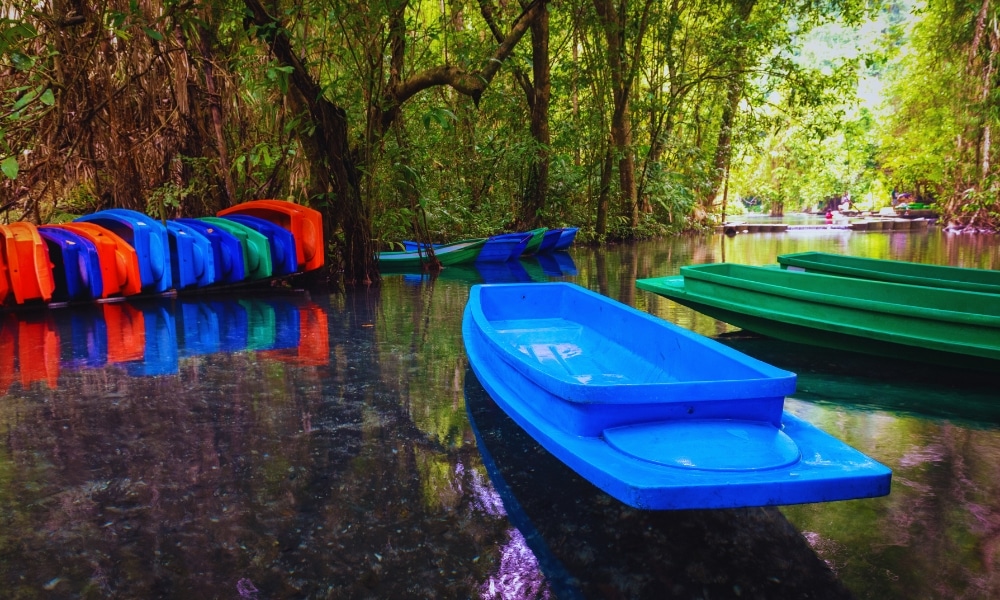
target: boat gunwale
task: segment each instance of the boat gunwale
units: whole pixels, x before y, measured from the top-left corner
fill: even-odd
[[[689,265],[680,268],[680,276],[701,281],[814,303],[909,317],[915,317],[951,323],[958,322],[971,325],[981,325],[991,327],[1000,327],[1000,312],[996,315],[931,308],[924,306],[863,298],[855,296],[846,296],[801,289],[770,282],[762,282],[739,276],[713,272],[710,268],[724,264],[728,270],[736,269],[772,273],[783,273],[782,277],[822,278],[828,281],[842,281],[843,277],[819,273],[786,270],[781,268],[730,263],[705,263],[697,265]],[[852,279],[853,285],[873,287],[879,286],[896,286],[903,292],[913,292],[918,290],[928,293],[970,295],[965,298],[993,306],[997,301],[994,295],[973,291],[938,288],[927,290],[922,286],[866,279]]]
[[[783,311],[776,311],[725,300],[715,296],[708,296],[687,290],[684,285],[684,276],[678,275],[637,280],[636,284],[640,289],[663,296],[684,305],[679,299],[739,314],[804,328],[877,341],[914,349],[926,348],[935,351],[958,355],[973,356],[995,361],[1000,359],[1000,346],[990,347],[963,341],[954,343],[939,338],[931,339],[920,337],[885,329],[881,330],[859,325],[847,325],[793,314]],[[668,282],[667,285],[653,283],[658,281]],[[766,294],[766,292],[758,290],[750,290],[759,293]],[[679,283],[682,285],[669,285],[673,283]],[[668,290],[674,293],[663,293]]]
[[[737,351],[725,345],[577,285],[564,282],[544,283],[476,284],[471,289],[466,308],[476,326],[476,332],[496,351],[506,364],[563,402],[581,405],[646,405],[785,397],[795,392],[796,375]],[[541,286],[568,288],[573,293],[583,293],[611,303],[637,319],[672,335],[680,337],[746,369],[758,373],[759,377],[708,380],[698,379],[629,384],[601,383],[586,383],[558,377],[521,358],[511,346],[499,343],[494,326],[483,310],[480,298],[483,289],[499,287]],[[628,396],[613,394],[627,387]],[[740,387],[738,391],[733,390],[734,385]]]

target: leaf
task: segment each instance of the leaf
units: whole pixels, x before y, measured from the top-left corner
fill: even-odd
[[[55,102],[54,95],[51,88],[47,88],[43,93],[40,98],[42,103],[48,106],[52,106]]]
[[[16,179],[19,170],[19,166],[17,161],[16,156],[9,156],[0,163],[0,171],[11,180]]]
[[[164,36],[157,31],[150,28],[142,27],[143,31],[153,40],[159,42],[163,41]]]

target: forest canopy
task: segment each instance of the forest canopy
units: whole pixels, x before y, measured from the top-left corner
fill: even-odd
[[[824,199],[847,192],[873,208],[890,203],[890,190],[911,192],[960,224],[995,228],[1000,220],[992,126],[997,120],[997,10],[989,1],[865,2],[858,0],[636,0],[322,1],[10,0],[0,13],[0,221],[58,222],[107,207],[131,208],[162,218],[207,214],[255,198],[286,198],[323,210],[331,259],[348,283],[377,280],[376,252],[409,237],[438,242],[539,226],[579,225],[584,238],[596,242],[640,238],[710,226],[728,210],[815,211]],[[865,101],[864,89],[877,86],[879,102]]]

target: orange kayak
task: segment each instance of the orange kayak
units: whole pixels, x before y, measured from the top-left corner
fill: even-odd
[[[3,239],[3,255],[7,270],[8,294],[12,293],[18,305],[34,300],[49,301],[55,288],[54,280],[47,245],[39,234],[36,225],[26,222],[16,222],[8,225],[0,225],[0,235]]]
[[[252,200],[218,211],[217,216],[240,214],[258,217],[276,224],[292,232],[295,239],[297,261],[299,270],[304,272],[314,270],[323,266],[325,259],[322,216],[320,212],[305,206],[282,200]]]

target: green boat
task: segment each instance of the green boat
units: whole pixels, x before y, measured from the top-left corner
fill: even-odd
[[[273,275],[273,267],[270,246],[267,236],[245,225],[219,217],[201,217],[200,220],[209,224],[236,237],[239,241],[243,249],[244,268],[248,279],[254,280],[268,278]]]
[[[1000,294],[1000,271],[916,263],[903,261],[876,259],[818,252],[806,252],[778,256],[778,262],[784,269],[797,270],[858,278],[942,288]]]
[[[991,294],[911,285],[726,263],[683,266],[678,276],[637,280],[636,287],[664,296],[707,315],[746,330],[783,340],[880,356],[1000,373],[1000,302]]]
[[[474,262],[488,238],[478,238],[458,241],[434,246],[434,255],[442,266],[448,266]],[[426,250],[410,250],[408,251],[389,251],[379,252],[379,269],[384,271],[419,270],[429,261],[429,256]]]
[[[524,256],[531,255],[537,252],[544,238],[544,234],[549,228],[543,227],[524,232],[532,234],[532,237],[520,255]]]

